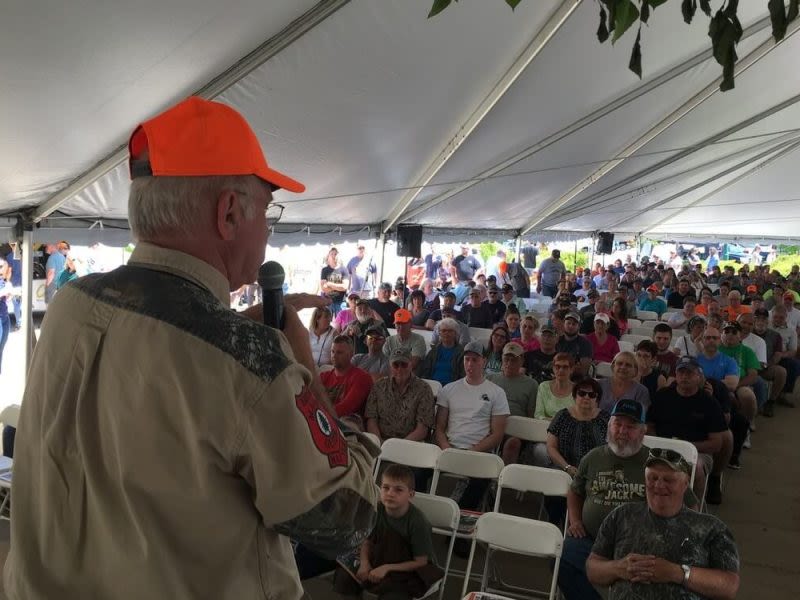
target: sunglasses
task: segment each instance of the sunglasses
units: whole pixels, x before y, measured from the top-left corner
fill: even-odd
[[[597,392],[589,390],[578,390],[576,393],[577,396],[582,396],[587,397],[591,399],[596,399],[598,396]]]
[[[683,456],[678,452],[674,450],[670,449],[658,448],[651,448],[649,453],[650,457],[666,460],[672,462],[677,462],[683,460]]]

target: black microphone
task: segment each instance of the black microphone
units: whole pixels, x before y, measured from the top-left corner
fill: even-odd
[[[262,301],[264,321],[265,325],[282,330],[284,326],[284,310],[283,285],[285,278],[285,273],[283,267],[278,263],[274,261],[268,261],[259,268],[257,281],[262,291]]]

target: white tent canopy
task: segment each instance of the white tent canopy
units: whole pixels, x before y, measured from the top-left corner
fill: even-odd
[[[280,191],[277,200],[287,206],[275,243],[318,235],[366,238],[400,222],[423,224],[432,235],[461,235],[466,231],[504,237],[609,231],[632,234],[798,238],[800,170],[793,168],[800,154],[799,19],[792,23],[782,44],[773,44],[764,0],[740,3],[739,16],[745,28],[735,91],[716,92],[721,68],[711,57],[706,18],[699,11],[693,26],[684,25],[677,2],[658,7],[642,32],[645,76],[640,82],[626,67],[635,32],[630,32],[614,46],[596,42],[597,5],[591,1],[542,0],[522,2],[513,12],[500,1],[463,0],[432,20],[426,19],[431,0],[334,1],[188,0],[153,1],[85,0],[69,3],[12,0],[0,24],[0,115],[0,212],[7,228],[21,211],[42,226],[33,237],[78,235],[81,239],[124,238],[128,183],[124,146],[134,125],[194,92],[216,98],[240,110],[258,133],[270,163],[305,182],[308,191],[299,197]]]

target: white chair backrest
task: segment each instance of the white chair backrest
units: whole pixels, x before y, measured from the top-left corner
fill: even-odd
[[[20,405],[16,404],[13,404],[8,406],[0,412],[0,422],[4,425],[10,426],[16,428],[17,426],[20,413]]]
[[[610,378],[612,375],[612,367],[611,363],[607,362],[599,362],[595,367],[595,376],[603,378]]]
[[[414,329],[413,332],[418,334],[422,336],[425,340],[426,348],[431,344],[433,336],[433,331],[425,329]]]
[[[653,328],[645,325],[635,327],[631,327],[627,334],[633,335],[644,336],[650,338],[653,332]]]
[[[434,396],[436,398],[441,391],[443,386],[439,381],[428,379],[422,379],[430,386]]]
[[[499,505],[500,489],[507,488],[525,492],[536,492],[546,496],[559,496],[566,497],[572,480],[566,472],[556,469],[517,464],[510,464],[503,468],[499,477],[496,510]]]
[[[658,320],[658,313],[654,311],[637,310],[637,318],[641,320]]]
[[[639,326],[641,325],[642,321],[636,318],[628,318],[627,321],[629,327],[634,327]]]
[[[322,373],[333,370],[334,369],[333,365],[329,364],[325,364],[327,365],[321,365],[317,367],[317,371],[318,373]]]
[[[389,438],[384,441],[381,447],[381,453],[379,457],[379,461],[387,461],[402,464],[411,467],[432,469],[436,467],[439,458],[442,452],[437,445],[397,438]]]
[[[505,433],[506,436],[518,438],[525,441],[538,442],[546,442],[547,436],[547,429],[550,423],[549,420],[540,419],[518,416],[509,416],[507,419]]]
[[[649,329],[649,333],[651,336],[654,326],[658,324],[660,322],[657,320],[645,320],[644,322],[643,320],[641,327]]]
[[[441,452],[435,468],[440,472],[477,478],[490,479],[496,479],[502,471],[504,464],[501,458],[495,454],[450,448]]]
[[[479,517],[476,525],[475,536],[477,540],[488,544],[492,547],[512,552],[530,555],[560,557],[563,547],[563,536],[559,528],[550,523],[516,516],[492,512],[488,512]]]
[[[491,329],[470,327],[469,328],[470,339],[473,341],[479,341],[483,343],[485,349],[488,346],[491,336]]]
[[[698,451],[695,445],[687,441],[682,440],[658,437],[659,436],[644,435],[643,444],[650,448],[659,448],[670,449],[680,453],[686,461],[690,463],[692,467],[690,478],[690,485],[693,485],[695,478],[696,466],[698,459]]]
[[[650,337],[645,335],[626,334],[621,337],[621,341],[631,342],[635,347],[641,341],[650,339]]]
[[[685,336],[687,331],[683,328],[673,328],[672,332],[673,334],[673,340],[677,339],[678,337]]]
[[[457,503],[449,497],[438,496],[417,492],[412,500],[413,504],[423,512],[433,528],[454,531],[458,529],[460,514],[460,509]]]
[[[633,352],[634,352],[635,347],[633,343],[624,340],[620,340],[618,343],[620,350],[620,351]]]

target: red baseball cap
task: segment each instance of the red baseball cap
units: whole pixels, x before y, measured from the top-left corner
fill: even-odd
[[[271,185],[273,190],[284,189],[298,193],[306,191],[303,184],[269,167],[257,137],[242,115],[227,105],[193,96],[186,99],[155,117],[140,124],[134,131],[129,141],[129,163],[131,179],[143,176],[199,176],[254,175]]]
[[[394,322],[397,324],[410,323],[413,317],[412,313],[406,309],[400,308],[395,312],[394,317]]]

